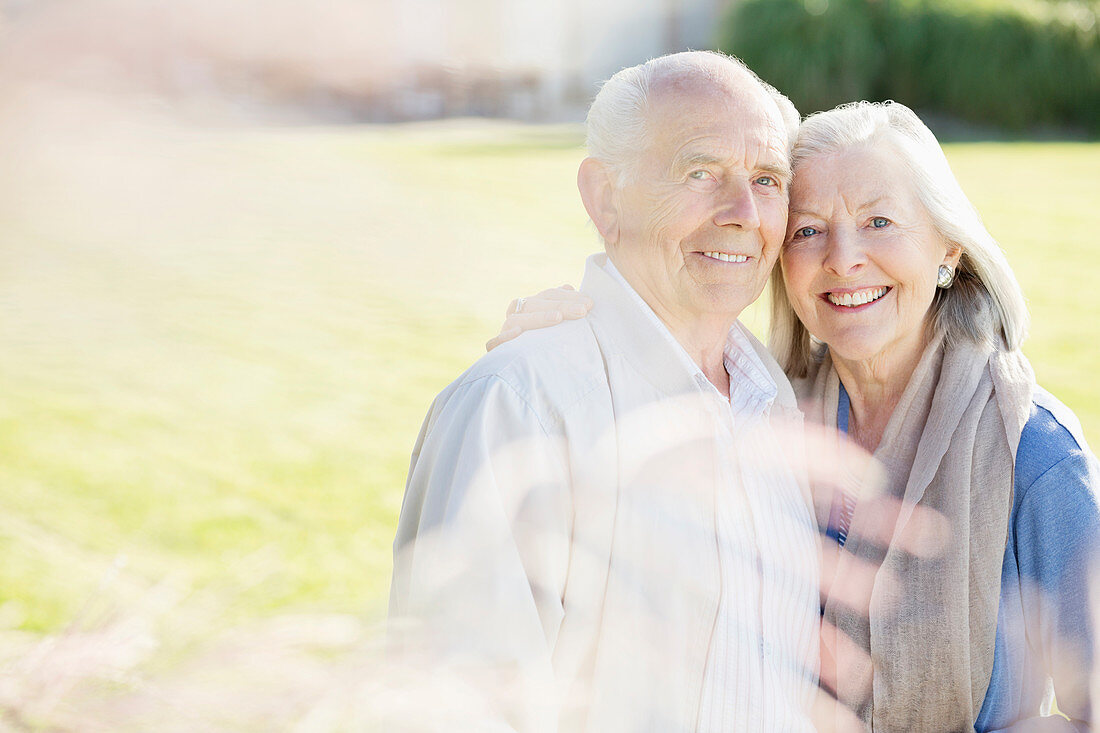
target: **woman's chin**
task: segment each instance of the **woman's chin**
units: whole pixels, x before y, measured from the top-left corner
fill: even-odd
[[[831,339],[825,339],[834,361],[839,360],[843,362],[852,363],[868,362],[880,360],[888,350],[888,346],[883,339],[870,338],[865,334],[854,334],[848,333],[838,335]]]
[[[889,338],[880,333],[857,332],[834,334],[833,339],[823,339],[829,348],[833,361],[851,365],[863,365],[881,374],[891,373],[901,369],[895,376],[908,378],[908,372],[919,360],[926,344],[922,332],[916,332],[899,337]]]
[[[885,346],[884,339],[875,337],[864,329],[850,329],[831,330],[828,334],[814,334],[815,337],[827,344],[832,355],[847,360],[858,360],[872,357]]]

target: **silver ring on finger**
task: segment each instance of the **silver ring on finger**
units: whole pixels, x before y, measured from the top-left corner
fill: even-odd
[[[515,307],[512,314],[517,314],[521,313],[527,299],[525,296],[517,298]]]

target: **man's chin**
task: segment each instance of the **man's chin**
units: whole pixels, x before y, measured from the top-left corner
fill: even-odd
[[[763,284],[739,282],[724,282],[712,283],[701,286],[699,302],[704,306],[705,312],[713,314],[725,313],[730,314],[735,318],[758,298],[763,289]]]
[[[717,322],[721,322],[730,325],[739,318],[742,313],[753,301],[743,298],[715,298],[711,297],[699,301],[695,310],[697,318]]]

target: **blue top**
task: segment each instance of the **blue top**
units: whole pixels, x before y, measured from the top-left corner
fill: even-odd
[[[1001,731],[1027,732],[1088,731],[1091,718],[1088,697],[1093,645],[1089,614],[1089,563],[1100,544],[1100,508],[1097,495],[1100,485],[1095,461],[1080,435],[1076,419],[1067,408],[1040,388],[1021,436],[1016,456],[1013,501],[1002,572],[993,669],[987,693],[974,727],[977,733]],[[848,505],[835,506],[829,534],[843,544],[852,514]],[[1059,716],[1039,717],[1049,678],[1053,678],[1058,708],[1074,721]],[[837,427],[847,433],[850,405],[848,395],[841,384]]]

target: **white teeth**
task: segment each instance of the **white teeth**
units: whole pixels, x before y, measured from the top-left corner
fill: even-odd
[[[830,303],[841,306],[850,307],[854,307],[866,304],[877,300],[885,295],[889,288],[886,287],[875,288],[840,294],[828,293],[827,297]]]
[[[727,254],[719,252],[703,252],[704,256],[726,262],[742,263],[748,261],[748,256],[744,255],[731,254]]]

